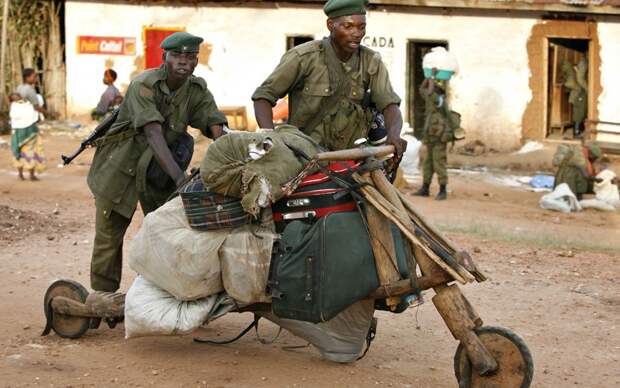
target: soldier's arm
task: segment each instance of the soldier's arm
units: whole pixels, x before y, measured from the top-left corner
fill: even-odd
[[[155,159],[166,173],[176,182],[184,178],[184,174],[174,160],[163,135],[163,131],[162,124],[165,120],[161,113],[157,108],[154,99],[154,93],[150,86],[146,85],[141,82],[132,82],[129,86],[124,104],[129,111],[132,121],[132,126],[143,131],[147,141],[153,153]]]
[[[153,152],[153,156],[162,168],[173,180],[177,185],[185,179],[185,175],[174,159],[170,150],[164,138],[162,126],[159,122],[152,122],[145,125],[143,129],[146,139]]]
[[[287,95],[301,79],[301,67],[302,69],[301,57],[294,49],[284,54],[279,64],[269,76],[256,90],[252,96],[254,103],[255,116],[257,123],[260,128],[274,128],[272,107],[276,105],[277,100]]]
[[[368,68],[371,75],[370,85],[371,93],[371,99],[375,104],[378,110],[382,112],[385,118],[386,129],[388,133],[387,139],[387,143],[392,145],[396,148],[395,162],[398,163],[407,147],[407,142],[400,137],[403,123],[402,115],[399,108],[400,100],[399,96],[393,91],[387,69],[379,57],[375,57]]]
[[[271,104],[265,99],[259,99],[254,101],[254,105],[255,117],[259,128],[272,129],[274,128],[273,117],[273,113]]]

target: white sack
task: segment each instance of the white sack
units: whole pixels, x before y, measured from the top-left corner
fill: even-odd
[[[587,199],[579,201],[580,206],[583,208],[589,208],[602,211],[612,212],[616,211],[616,207],[615,207],[604,201],[594,198],[592,199]]]
[[[539,206],[543,209],[558,211],[569,213],[572,211],[578,211],[582,210],[581,205],[566,183],[562,183],[556,187],[553,191],[547,194],[543,195],[539,202]]]
[[[431,49],[432,50],[423,57],[423,62],[422,66],[429,69],[436,68],[439,70],[453,71],[454,73],[458,72],[459,68],[458,62],[456,58],[452,53],[447,51],[444,47],[439,46]]]
[[[280,318],[270,313],[260,312],[256,314],[269,320],[307,341],[317,348],[323,357],[328,360],[341,363],[348,363],[356,361],[364,348],[366,338],[374,312],[374,300],[363,300],[355,303],[327,322],[315,323]]]
[[[614,172],[608,169],[607,169],[600,172],[596,177],[604,181],[594,183],[594,190],[596,199],[603,201],[608,204],[612,206],[616,207],[620,206],[620,194],[618,188],[618,186],[613,184],[612,181],[617,176]]]
[[[159,288],[141,276],[138,276],[126,294],[124,323],[125,331],[125,339],[143,336],[162,335],[177,335],[189,333],[200,327],[204,323],[214,319],[228,312],[234,305],[230,299],[224,294],[218,294],[193,301],[179,301],[167,292]]]
[[[276,234],[269,229],[254,224],[238,227],[226,239],[219,252],[223,286],[229,296],[242,303],[271,302],[265,291],[268,278],[273,245]]]
[[[419,162],[420,158],[419,156],[422,143],[412,135],[401,135],[402,138],[407,141],[407,148],[403,155],[402,161],[399,166],[405,176],[409,176],[417,174],[419,171]]]
[[[218,252],[231,230],[227,229],[208,231],[198,231],[191,228],[188,223],[180,197],[176,197],[155,211],[146,216],[139,231],[129,245],[128,262],[130,267],[145,278],[171,294],[179,300],[193,300],[220,292],[224,290],[221,280],[219,256]]]

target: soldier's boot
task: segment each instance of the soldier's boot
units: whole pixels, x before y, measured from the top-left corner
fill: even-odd
[[[447,195],[446,186],[447,185],[444,184],[440,185],[440,190],[435,198],[435,200],[445,200],[447,199]]]
[[[428,184],[423,184],[423,185],[420,189],[413,193],[413,195],[420,196],[428,197],[430,195],[429,190],[430,185]]]

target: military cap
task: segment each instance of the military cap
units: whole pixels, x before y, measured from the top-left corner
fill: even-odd
[[[602,156],[602,152],[599,146],[595,143],[591,142],[592,143],[588,143],[587,146],[590,155],[591,155],[597,159],[598,159]]]
[[[366,15],[366,10],[365,5],[367,4],[367,0],[328,0],[324,7],[324,13],[330,18],[334,18],[342,16],[355,15]]]
[[[200,44],[204,41],[202,38],[191,34],[186,32],[176,32],[166,37],[161,43],[159,47],[166,51],[189,52],[198,52]]]

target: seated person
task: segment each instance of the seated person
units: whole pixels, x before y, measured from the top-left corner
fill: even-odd
[[[602,157],[601,150],[599,146],[593,143],[590,143],[583,147],[577,146],[573,146],[560,157],[556,164],[558,167],[555,177],[554,188],[562,183],[566,183],[580,201],[585,193],[593,193],[593,182],[597,181],[596,172],[593,163]]]
[[[119,96],[122,103],[122,96],[120,92],[116,87],[114,83],[117,78],[117,73],[112,69],[108,69],[104,72],[103,83],[108,86],[102,95],[96,108],[91,113],[91,117],[95,120],[102,120],[110,112],[114,110],[115,106],[121,105],[118,101]]]

